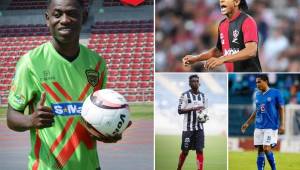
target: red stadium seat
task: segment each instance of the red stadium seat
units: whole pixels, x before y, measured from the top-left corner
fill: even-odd
[[[123,76],[128,76],[129,72],[128,70],[120,70],[120,75]]]
[[[129,88],[137,88],[138,87],[138,83],[136,82],[129,82],[128,85]]]
[[[130,81],[139,81],[141,79],[137,76],[131,76],[130,79]]]
[[[119,81],[127,81],[128,80],[128,76],[121,76],[120,78],[119,76]]]

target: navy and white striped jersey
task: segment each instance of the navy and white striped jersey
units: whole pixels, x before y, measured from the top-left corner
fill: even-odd
[[[203,130],[203,123],[198,122],[197,115],[196,111],[192,111],[181,113],[183,112],[179,112],[179,110],[183,109],[187,109],[195,107],[203,106],[204,108],[205,101],[205,97],[204,93],[200,92],[197,94],[192,93],[192,89],[188,91],[184,92],[181,96],[179,100],[178,111],[178,113],[184,115],[183,126],[183,131],[190,131],[199,130]]]

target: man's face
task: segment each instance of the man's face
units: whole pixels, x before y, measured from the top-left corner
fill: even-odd
[[[193,77],[189,82],[190,87],[193,89],[197,90],[199,88],[200,84],[199,83],[199,79],[195,77]]]
[[[61,43],[68,43],[76,41],[78,41],[81,28],[81,26],[83,19],[83,15],[82,10],[79,4],[76,0],[52,0],[51,4],[50,4],[46,13],[46,17],[47,25],[50,30],[51,34],[55,39]]]
[[[260,78],[256,78],[256,85],[259,90],[264,91],[266,90],[268,85],[267,82],[268,81],[265,81]]]
[[[222,0],[218,1],[220,2],[221,13],[224,15],[228,15],[232,13],[235,7],[237,7],[239,4],[240,0]]]

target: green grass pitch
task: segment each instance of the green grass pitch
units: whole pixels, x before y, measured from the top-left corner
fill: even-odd
[[[181,141],[181,135],[155,135],[155,170],[176,170],[178,162],[178,158],[181,151],[180,149]],[[204,170],[227,170],[227,144],[225,136],[206,136],[205,142],[204,157]],[[196,155],[195,151],[190,151],[188,157],[187,157],[183,167],[184,170],[193,170],[197,169],[196,164]]]
[[[253,151],[245,151],[243,152],[229,152],[229,170],[241,170],[245,169],[250,170],[255,170],[257,169],[256,164],[257,152]],[[299,170],[300,168],[300,154],[294,153],[288,153],[274,152],[276,164],[278,170]],[[270,166],[266,158],[265,160],[265,170],[271,170]]]

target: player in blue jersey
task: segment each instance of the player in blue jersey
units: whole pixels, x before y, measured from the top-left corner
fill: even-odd
[[[256,76],[256,85],[259,91],[256,91],[255,98],[256,109],[246,122],[242,125],[241,130],[243,134],[250,124],[255,120],[254,141],[254,145],[258,148],[257,165],[258,170],[263,170],[265,163],[265,155],[270,165],[272,170],[276,170],[276,166],[274,156],[272,150],[272,148],[276,146],[278,134],[283,134],[285,130],[284,117],[284,102],[279,90],[269,87],[268,82],[268,76],[263,74]]]

